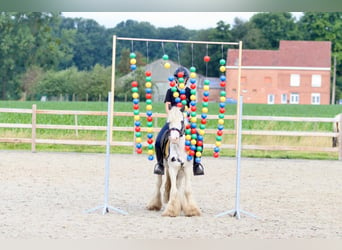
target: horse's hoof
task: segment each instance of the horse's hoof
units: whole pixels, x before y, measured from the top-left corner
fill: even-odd
[[[148,205],[146,208],[149,210],[154,211],[152,210],[156,211],[160,211],[162,206],[160,205]]]

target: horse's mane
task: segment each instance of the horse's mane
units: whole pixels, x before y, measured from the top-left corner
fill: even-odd
[[[174,124],[181,123],[184,119],[183,112],[181,112],[180,108],[176,107],[172,107],[168,114],[168,122],[169,120],[170,124]]]

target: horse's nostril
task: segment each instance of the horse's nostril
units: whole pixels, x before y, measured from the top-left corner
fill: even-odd
[[[172,162],[175,162],[176,160],[175,156],[174,158],[173,156],[171,159]]]

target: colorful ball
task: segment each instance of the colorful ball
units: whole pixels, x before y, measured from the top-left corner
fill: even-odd
[[[130,64],[136,64],[136,60],[137,59],[134,58],[130,59]]]
[[[220,60],[220,65],[225,65],[226,63],[227,62],[223,59]]]
[[[167,54],[164,54],[162,58],[164,60],[168,60],[169,58]]]
[[[226,67],[224,66],[220,66],[219,70],[221,71],[219,72],[223,72],[222,73],[226,71]]]
[[[151,71],[146,71],[145,74],[146,76],[150,77],[152,75]]]
[[[138,82],[137,81],[133,81],[131,84],[132,87],[138,87]]]
[[[205,55],[203,59],[205,62],[209,62],[210,61],[210,57],[206,55],[206,57]]]
[[[171,66],[171,64],[167,62],[167,63],[164,64],[164,68],[169,69]]]
[[[132,52],[131,54],[130,52],[130,58],[136,58],[136,54]]]
[[[151,88],[152,87],[152,83],[150,82],[146,82],[145,85],[146,88]]]

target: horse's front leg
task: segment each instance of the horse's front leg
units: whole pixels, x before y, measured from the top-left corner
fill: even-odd
[[[187,164],[187,165],[184,169],[184,175],[185,181],[184,186],[185,184],[184,191],[184,198],[182,201],[182,208],[186,216],[200,216],[201,214],[201,212],[192,196],[192,185],[191,181],[192,173],[192,166],[191,164]]]
[[[156,181],[155,191],[153,197],[147,206],[147,209],[150,210],[155,210],[159,211],[161,209],[162,205],[161,197],[161,193],[160,189],[162,184],[162,175],[157,175],[157,183]]]
[[[180,215],[181,209],[181,205],[178,192],[177,185],[177,175],[180,168],[180,166],[176,166],[176,164],[170,164],[169,167],[169,174],[171,187],[170,192],[170,196],[169,201],[164,212],[163,211],[162,216],[166,216],[175,217]]]

